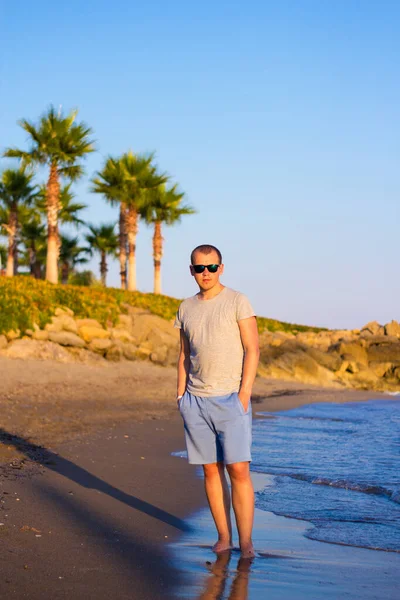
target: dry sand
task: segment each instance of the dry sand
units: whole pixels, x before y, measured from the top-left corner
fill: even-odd
[[[202,484],[186,461],[171,457],[171,451],[183,449],[182,423],[175,404],[175,370],[158,367],[145,363],[122,363],[101,367],[33,361],[15,361],[2,358],[0,362],[0,520],[0,597],[36,600],[53,600],[74,598],[149,600],[172,598],[184,575],[171,558],[168,542],[179,539],[190,523],[188,516],[205,505]],[[312,402],[351,401],[380,397],[374,393],[322,389],[294,383],[257,379],[254,391],[254,410],[281,410]]]

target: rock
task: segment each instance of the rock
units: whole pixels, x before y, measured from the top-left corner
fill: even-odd
[[[121,328],[125,329],[129,331],[132,325],[132,320],[130,316],[129,315],[121,314],[120,316],[119,314],[117,325],[116,323],[116,328]]]
[[[110,338],[111,333],[105,330],[100,327],[89,325],[84,325],[79,327],[79,334],[86,342],[90,342],[94,339],[106,339]]]
[[[113,344],[111,340],[103,338],[93,338],[90,343],[89,346],[89,350],[100,354],[104,354],[111,348]]]
[[[69,308],[65,306],[61,306],[61,307],[56,308],[55,313],[56,316],[60,316],[67,315],[71,317],[75,316],[74,315],[74,312]]]
[[[123,359],[124,357],[122,349],[120,346],[112,345],[106,352],[105,357],[108,361],[117,362]]]
[[[369,364],[369,368],[377,377],[381,378],[385,376],[388,372],[392,371],[394,365],[390,362],[385,362],[371,361]]]
[[[35,359],[46,360],[50,359],[65,362],[72,362],[71,355],[62,347],[58,344],[48,341],[40,341],[29,339],[23,340],[16,340],[9,344],[7,348],[2,351],[2,355],[9,358],[28,359]]]
[[[142,346],[140,346],[136,351],[135,357],[140,360],[145,360],[149,359],[151,354],[151,350]]]
[[[78,329],[84,326],[95,327],[100,328],[98,329],[103,329],[102,325],[96,320],[94,319],[88,318],[85,318],[81,319],[76,319],[76,323],[78,327]]]
[[[52,321],[51,322],[46,324],[44,329],[48,332],[58,332],[62,331],[63,328],[62,319],[58,317],[52,317]]]
[[[381,327],[381,325],[376,321],[372,321],[367,324],[361,329],[361,333],[369,333],[373,335],[376,335]]]
[[[334,353],[339,355],[347,360],[352,360],[363,365],[368,365],[368,355],[366,349],[359,344],[355,342],[347,342],[343,341],[333,345],[329,349],[329,353]]]
[[[21,333],[19,329],[15,330],[11,330],[5,333],[5,335],[8,341],[10,342],[20,337]]]
[[[397,321],[393,320],[392,321],[384,326],[384,330],[386,335],[389,336],[393,336],[400,337],[400,325]]]
[[[49,335],[49,340],[55,343],[57,343],[63,346],[69,346],[76,347],[80,348],[85,346],[85,342],[81,338],[75,334],[67,331],[55,332],[51,331],[47,334]]]
[[[258,371],[264,376],[275,377],[299,381],[310,384],[322,385],[337,386],[336,377],[333,372],[319,365],[308,353],[309,348],[301,344],[294,340],[288,340],[278,347],[266,346],[262,348],[260,353],[261,367]]]
[[[389,362],[394,363],[400,365],[400,342],[390,342],[385,343],[375,343],[368,346],[367,350],[369,361]]]
[[[111,330],[111,337],[113,340],[117,340],[123,342],[128,342],[132,343],[134,341],[132,336],[130,334],[126,329],[118,328],[114,328],[112,329]]]
[[[143,342],[152,339],[153,343],[157,343],[157,340],[162,336],[164,341],[168,335],[172,343],[178,343],[179,339],[179,331],[175,329],[171,323],[162,318],[152,314],[140,313],[136,313],[133,321],[134,321],[130,332],[135,341],[138,346]]]
[[[306,351],[318,364],[332,371],[336,371],[340,369],[342,362],[341,357],[337,354],[332,352],[332,353],[323,352],[316,348],[308,347]]]
[[[34,331],[32,329],[28,329],[25,331],[25,335],[31,337],[33,335]]]
[[[122,343],[118,346],[120,347],[123,354],[123,357],[131,361],[136,360],[139,358],[138,354],[138,350],[137,346],[131,343]]]
[[[0,350],[2,350],[6,348],[8,344],[8,343],[7,339],[5,335],[0,335]]]
[[[64,315],[58,318],[61,318],[62,330],[73,333],[77,334],[78,332],[78,327],[76,322],[71,316],[67,315]]]
[[[49,339],[49,332],[45,330],[42,330],[38,329],[40,330],[35,330],[32,336],[33,339],[40,341],[45,341]]]
[[[394,376],[399,380],[400,380],[400,367],[396,367],[393,372]]]
[[[92,352],[87,349],[74,347],[66,347],[67,351],[73,357],[74,361],[85,364],[106,365],[106,362],[102,355],[97,353]]]

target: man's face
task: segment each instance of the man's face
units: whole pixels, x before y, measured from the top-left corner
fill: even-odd
[[[223,272],[224,266],[223,263],[218,269],[216,273],[211,273],[207,268],[201,273],[196,273],[191,265],[190,267],[191,273],[202,291],[206,291],[211,289],[219,283],[219,279]],[[198,252],[195,253],[194,258],[193,265],[203,265],[220,264],[217,252],[213,251],[211,253],[205,254]]]

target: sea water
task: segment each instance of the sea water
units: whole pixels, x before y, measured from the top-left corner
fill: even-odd
[[[307,537],[320,541],[389,551],[400,552],[400,402],[396,400],[341,404],[329,403],[309,405],[283,412],[262,413],[262,418],[253,421],[253,457],[251,470],[273,475],[275,485],[267,487],[256,494],[256,505],[259,509],[292,518],[308,521],[312,524],[306,533]]]

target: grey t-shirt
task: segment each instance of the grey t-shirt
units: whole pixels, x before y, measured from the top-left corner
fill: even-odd
[[[242,374],[244,353],[239,330],[238,321],[255,316],[253,308],[245,295],[229,288],[224,287],[222,291],[210,300],[202,300],[196,295],[183,301],[178,310],[174,326],[183,330],[190,343],[190,365],[187,389],[192,394],[205,397],[225,395],[239,390]]]

